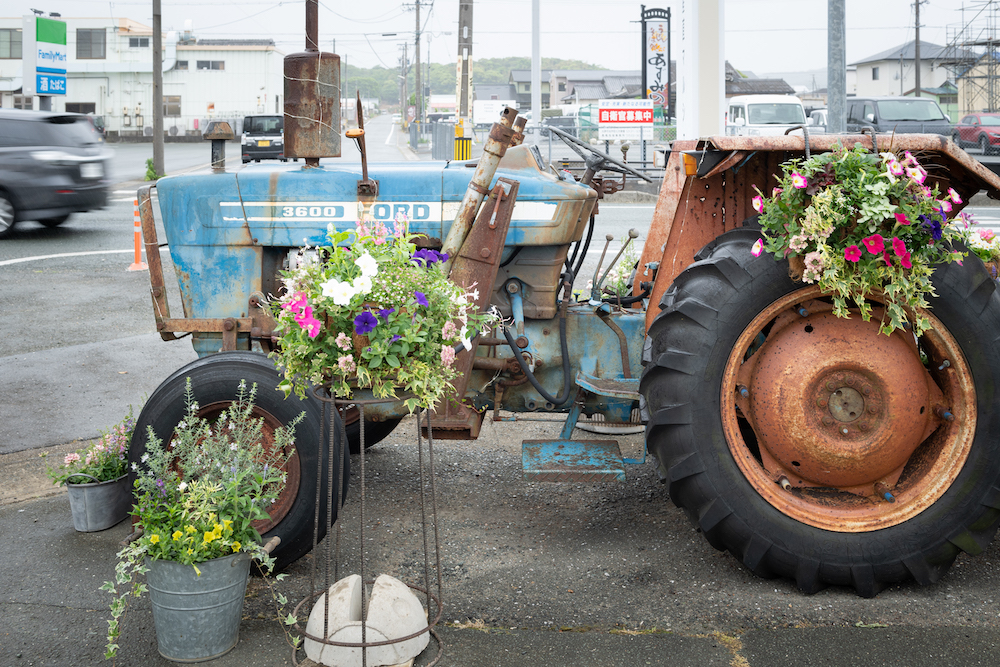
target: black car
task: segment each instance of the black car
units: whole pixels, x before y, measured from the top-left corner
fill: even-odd
[[[91,120],[80,114],[41,112],[22,110],[0,109],[0,238],[7,236],[18,221],[36,220],[49,227],[55,227],[66,221],[72,213],[104,208],[108,197],[107,163],[113,153],[105,147]]]
[[[847,99],[846,128],[848,132],[858,132],[863,127],[870,126],[880,133],[931,133],[952,136],[952,121],[941,109],[934,99],[913,97],[881,97],[861,98],[857,97]]]

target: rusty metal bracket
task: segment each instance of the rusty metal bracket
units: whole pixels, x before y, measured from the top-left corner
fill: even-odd
[[[359,197],[366,197],[373,198],[377,197],[379,189],[378,181],[368,178],[368,170],[363,113],[359,113],[362,108],[360,94],[358,90],[356,105],[358,124],[358,128],[354,128],[347,130],[346,135],[350,138],[354,139],[361,155],[362,171],[362,179],[357,182],[357,193]]]

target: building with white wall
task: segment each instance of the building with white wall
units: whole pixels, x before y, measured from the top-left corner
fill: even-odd
[[[230,120],[238,133],[244,115],[255,113],[281,113],[283,106],[283,53],[276,49],[272,40],[199,40],[187,33],[169,33],[163,37],[163,72],[164,128],[169,136],[200,135],[209,120]],[[152,28],[128,19],[61,17],[67,24],[67,94],[52,97],[52,110],[89,113],[103,118],[109,138],[152,134]],[[21,96],[22,70],[21,17],[0,18],[0,107],[39,108],[38,99],[28,99]]]

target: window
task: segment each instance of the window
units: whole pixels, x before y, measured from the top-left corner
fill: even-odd
[[[163,96],[164,106],[163,114],[165,117],[172,116],[181,116],[181,96]]]
[[[148,48],[150,45],[149,41],[149,37],[129,37],[129,48]]]
[[[22,59],[22,31],[14,29],[0,29],[0,59]]]
[[[872,67],[872,80],[879,80],[879,67]]]
[[[564,82],[559,82],[558,85],[558,91],[563,92],[567,91],[566,90],[566,83]]]
[[[14,108],[19,109],[33,109],[33,96],[21,96],[15,95],[13,99]]]
[[[183,60],[176,61],[175,69],[180,70],[188,70],[188,61]]]
[[[225,61],[214,61],[200,60],[196,62],[196,70],[225,70]]]
[[[529,83],[524,83],[523,86],[523,92],[530,92],[531,90],[531,84]]]
[[[96,113],[96,103],[74,103],[66,102],[66,112],[71,113],[92,114]]]
[[[76,55],[77,59],[106,59],[106,34],[104,29],[77,29],[77,48]]]

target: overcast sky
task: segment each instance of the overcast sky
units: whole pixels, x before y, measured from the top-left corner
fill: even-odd
[[[821,68],[826,66],[827,0],[725,0],[725,56],[736,68],[760,74]],[[639,5],[672,9],[675,35],[681,0],[541,0],[541,56],[579,59],[609,69],[640,69]],[[402,41],[412,41],[415,28],[415,5],[394,0],[320,0],[320,46],[346,57],[349,63],[365,67],[398,65]],[[304,48],[304,0],[215,0],[210,3],[187,0],[162,0],[163,30],[182,30],[189,19],[195,35],[201,38],[273,38],[281,50],[289,54]],[[914,39],[914,12],[912,0],[846,0],[847,58],[849,63]],[[531,0],[474,0],[474,58],[531,56]],[[4,14],[29,12],[31,8],[61,13],[63,17],[126,17],[151,26],[152,6],[151,0],[6,0]],[[428,46],[433,63],[453,63],[457,52],[458,0],[421,0],[422,60],[426,62]],[[985,0],[924,0],[921,6],[921,40],[944,46],[953,39],[960,26],[980,14],[979,23],[986,24],[980,12]],[[672,54],[676,57],[677,42],[675,38]]]

